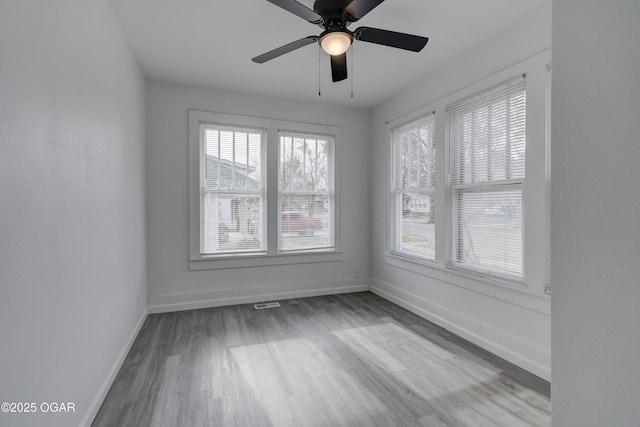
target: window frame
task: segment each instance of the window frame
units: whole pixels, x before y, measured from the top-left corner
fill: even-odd
[[[204,243],[202,240],[202,219],[205,209],[202,203],[198,203],[200,212],[199,219],[200,226],[199,230],[200,252],[203,256],[248,255],[264,253],[267,242],[267,238],[268,224],[266,220],[266,212],[267,202],[266,169],[264,164],[266,159],[266,140],[267,136],[266,129],[262,128],[224,124],[209,122],[200,122],[199,125],[199,185],[200,197],[203,191],[223,197],[237,195],[238,198],[252,196],[256,196],[260,198],[262,207],[261,210],[263,213],[261,220],[263,222],[260,227],[263,230],[260,237],[261,239],[262,247],[256,250],[246,249],[241,249],[208,253],[203,252]],[[226,189],[222,188],[218,185],[217,189],[202,189],[202,180],[206,173],[206,166],[208,159],[204,154],[203,139],[205,138],[206,126],[213,126],[219,133],[232,131],[233,133],[251,130],[260,134],[261,139],[260,144],[260,190],[238,189]],[[232,174],[233,178],[231,182],[236,183],[235,176],[235,169]],[[235,166],[235,146],[232,150],[234,153],[234,168]],[[218,181],[222,174],[218,172]],[[247,157],[248,159],[249,150],[247,150]],[[220,152],[222,147],[218,147]],[[247,185],[249,178],[247,175]]]
[[[545,292],[547,281],[549,227],[548,222],[549,177],[548,163],[549,135],[548,92],[551,51],[547,50],[468,85],[457,91],[452,92],[398,118],[386,122],[387,136],[394,129],[432,111],[436,112],[436,254],[434,262],[427,262],[422,258],[410,256],[393,251],[393,189],[391,181],[393,171],[391,137],[387,146],[387,225],[385,262],[391,266],[415,273],[459,287],[490,296],[538,311],[547,311],[549,295]],[[525,165],[526,177],[523,181],[523,210],[527,219],[523,223],[523,278],[519,280],[458,268],[449,264],[448,259],[452,249],[449,235],[452,225],[449,203],[450,162],[447,107],[451,105],[505,83],[525,73],[527,79],[526,110],[526,146]]]
[[[341,138],[341,128],[337,126],[288,121],[282,120],[194,110],[188,110],[189,181],[189,270],[202,270],[247,267],[342,261],[340,222],[341,214],[340,197],[340,182],[341,160],[340,156]],[[266,139],[263,143],[263,172],[266,178],[264,185],[266,189],[265,197],[266,211],[266,252],[247,252],[204,255],[200,250],[200,183],[201,163],[200,140],[201,136],[200,123],[208,123],[216,125],[260,129],[265,129]],[[330,249],[289,252],[280,252],[278,245],[279,213],[278,168],[279,134],[281,130],[292,131],[298,133],[329,135],[333,137],[334,189],[334,247]]]
[[[514,76],[497,84],[453,102],[446,106],[446,163],[447,167],[446,196],[448,225],[447,230],[448,250],[446,254],[446,267],[471,274],[515,284],[522,284],[526,275],[526,267],[525,244],[526,240],[525,227],[527,217],[524,200],[524,192],[527,174],[526,155],[525,160],[524,176],[514,178],[510,176],[512,170],[506,170],[504,179],[467,183],[455,183],[451,171],[456,161],[451,153],[450,127],[451,123],[451,109],[477,100],[495,96],[494,90],[511,85],[519,80],[523,80],[525,95],[525,123],[527,123],[528,112],[526,101],[528,90],[526,72],[519,76]],[[522,276],[514,274],[496,268],[476,266],[462,262],[457,259],[457,253],[462,242],[457,239],[460,213],[460,198],[465,194],[477,194],[483,192],[502,193],[520,191],[522,202]],[[527,125],[525,125],[525,154],[527,151]]]

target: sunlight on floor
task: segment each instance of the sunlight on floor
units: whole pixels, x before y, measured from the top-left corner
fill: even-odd
[[[314,425],[339,425],[360,424],[374,413],[384,410],[384,404],[346,371],[342,369],[312,342],[307,339],[294,339],[233,348],[231,352],[249,385],[262,405],[274,426]],[[308,420],[319,420],[315,424]]]
[[[245,380],[272,425],[281,426],[309,425],[320,426],[366,425],[374,420],[393,423],[393,419],[385,420],[390,402],[381,401],[375,394],[380,384],[369,380],[369,375],[357,376],[356,372],[376,370],[377,376],[394,384],[406,393],[403,399],[418,399],[427,410],[415,418],[418,425],[434,426],[447,425],[485,425],[510,427],[525,426],[523,419],[536,420],[534,425],[549,426],[549,417],[536,415],[540,409],[548,406],[548,399],[534,391],[517,386],[498,368],[470,352],[463,351],[456,354],[448,350],[445,337],[434,336],[432,341],[388,318],[382,318],[382,324],[332,331],[333,335],[349,349],[347,354],[338,352],[333,342],[313,342],[306,338],[286,340],[231,348],[230,351]]]
[[[388,323],[358,328],[334,331],[335,335],[364,359],[390,372],[416,394],[429,401],[431,405],[445,410],[455,422],[465,425],[519,426],[529,425],[522,422],[519,415],[526,413],[530,416],[534,416],[536,408],[548,405],[548,399],[534,392],[513,386],[504,376],[501,371],[475,356],[468,358],[458,356],[423,337],[395,323],[389,318]],[[550,425],[549,419],[540,419],[538,425]],[[425,420],[426,425],[437,425],[436,419]]]

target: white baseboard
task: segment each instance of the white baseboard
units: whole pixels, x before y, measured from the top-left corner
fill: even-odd
[[[340,281],[311,283],[302,288],[282,288],[273,292],[265,292],[265,288],[253,288],[248,295],[236,295],[232,296],[222,295],[221,291],[202,292],[198,293],[157,296],[150,298],[149,314],[188,310],[242,304],[256,303],[277,300],[347,293],[369,291],[369,278],[365,279],[355,279]],[[243,292],[247,293],[248,289]]]
[[[89,406],[88,411],[86,412],[79,425],[81,427],[90,427],[98,412],[126,358],[146,319],[148,314],[148,310],[145,310],[142,314],[137,324],[124,347],[121,351],[118,357],[102,384],[98,392]]]
[[[498,356],[548,381],[552,378],[550,368],[520,353],[514,351],[487,338],[480,335],[472,330],[472,325],[462,325],[438,315],[434,314],[435,305],[424,298],[393,285],[376,279],[371,279],[370,291],[428,320]]]

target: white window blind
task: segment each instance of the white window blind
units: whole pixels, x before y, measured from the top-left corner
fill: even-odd
[[[430,259],[435,258],[435,117],[435,113],[429,115],[392,130],[392,198],[393,202],[392,211],[393,222],[392,239],[392,251]]]
[[[213,254],[255,252],[266,251],[266,210],[265,183],[263,165],[263,146],[266,136],[264,131],[260,129],[201,124],[200,129],[200,251],[202,255]]]
[[[522,76],[493,89],[448,107],[449,120],[450,187],[449,191],[451,220],[449,265],[504,278],[522,280],[524,274],[523,249],[523,189],[525,174],[526,79]]]
[[[307,134],[279,131],[279,248],[281,252],[331,249],[335,247],[334,236],[334,169],[333,160],[334,140],[332,136]]]

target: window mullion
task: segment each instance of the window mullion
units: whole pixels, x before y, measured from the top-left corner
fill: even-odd
[[[266,223],[268,224],[267,233],[267,255],[276,255],[278,246],[280,202],[279,189],[280,183],[284,184],[283,180],[280,179],[278,162],[281,154],[285,155],[280,149],[280,136],[276,129],[269,128],[266,133],[267,143],[265,148],[266,158],[266,171],[267,189],[266,193],[267,215]]]

